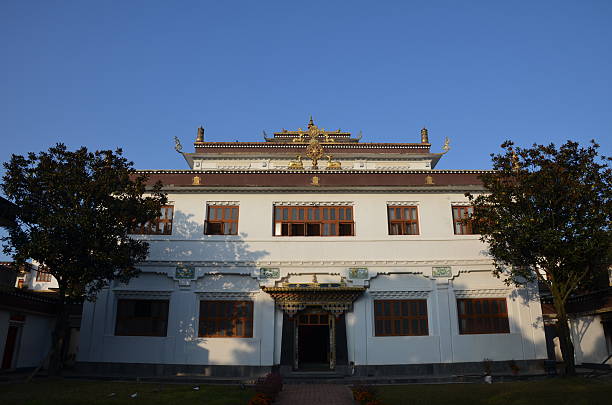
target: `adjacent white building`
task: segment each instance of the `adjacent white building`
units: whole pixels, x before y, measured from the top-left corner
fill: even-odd
[[[116,283],[99,294],[97,301],[84,304],[78,360],[84,369],[147,372],[161,374],[192,373],[207,375],[254,375],[278,366],[285,373],[296,371],[334,370],[339,374],[373,375],[455,373],[482,370],[482,361],[489,358],[501,367],[511,360],[529,368],[548,356],[537,287],[522,289],[510,288],[491,274],[493,266],[473,225],[462,220],[472,212],[464,192],[484,192],[475,170],[434,170],[437,162],[449,148],[446,142],[442,153],[431,153],[427,130],[422,130],[420,143],[363,143],[346,132],[320,129],[311,120],[306,130],[281,131],[262,142],[205,142],[203,128],[198,131],[194,153],[183,153],[190,168],[182,170],[147,170],[151,183],[161,179],[170,202],[164,207],[158,222],[140,227],[138,237],[150,241],[150,257],[141,266],[142,274],[126,285]]]

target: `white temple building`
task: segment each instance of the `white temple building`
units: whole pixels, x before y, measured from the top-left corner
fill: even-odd
[[[427,130],[423,129],[419,143],[365,143],[345,131],[319,129],[311,119],[306,130],[280,131],[261,142],[206,142],[203,129],[198,129],[194,153],[182,153],[190,167],[180,170],[147,170],[151,184],[161,179],[169,200],[158,221],[134,231],[150,243],[150,257],[141,266],[142,274],[126,285],[116,283],[100,293],[96,301],[84,304],[77,361],[84,370],[126,371],[167,375],[181,373],[242,376],[257,375],[278,367],[285,375],[298,371],[334,371],[339,375],[415,375],[481,372],[483,359],[491,359],[495,367],[505,367],[512,359],[524,369],[534,367],[548,356],[537,286],[524,289],[509,287],[492,275],[493,266],[474,224],[464,221],[472,210],[464,193],[484,192],[477,170],[435,170],[435,166],[449,148],[447,140],[441,153],[431,153]]]

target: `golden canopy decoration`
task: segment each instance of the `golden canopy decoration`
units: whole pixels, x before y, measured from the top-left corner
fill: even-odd
[[[350,310],[354,301],[365,291],[365,287],[349,287],[341,283],[302,283],[298,284],[286,283],[282,286],[278,287],[263,287],[262,289],[273,297],[277,306],[292,318],[296,313],[309,307],[320,307],[338,317]]]

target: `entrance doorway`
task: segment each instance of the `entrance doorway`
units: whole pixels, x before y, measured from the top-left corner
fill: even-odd
[[[25,317],[21,315],[12,315],[10,318],[8,328],[5,344],[4,351],[2,358],[1,369],[10,369],[15,368],[17,354],[19,351],[19,346]]]
[[[298,368],[304,370],[320,370],[334,368],[330,366],[331,351],[330,330],[331,332],[329,314],[321,312],[314,312],[312,313],[303,313],[298,315],[297,324],[297,346]]]

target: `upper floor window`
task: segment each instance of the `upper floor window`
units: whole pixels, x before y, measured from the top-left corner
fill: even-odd
[[[419,231],[417,210],[417,206],[394,206],[387,206],[389,235],[418,235]]]
[[[274,236],[354,236],[353,207],[349,206],[275,206],[274,211]]]
[[[147,234],[172,235],[173,209],[173,205],[166,205],[161,207],[160,216],[156,220],[142,224],[137,225],[132,231],[133,234]]]
[[[473,216],[474,210],[473,206],[452,206],[453,219],[454,229],[454,233],[458,235],[463,235],[478,234],[478,229],[476,223],[469,219]]]
[[[52,275],[45,270],[47,269],[43,266],[39,266],[38,270],[36,272],[36,281],[39,282],[51,282],[52,280]]]
[[[427,300],[374,300],[374,307],[375,329],[375,336],[411,336],[428,335]]]
[[[204,300],[200,302],[199,327],[198,337],[232,337],[249,338],[253,336],[253,301],[240,301],[222,300],[216,301]]]
[[[458,314],[459,322],[459,330],[460,334],[479,334],[502,333],[509,333],[509,324],[507,307],[505,298],[481,298],[477,299],[457,299]]]
[[[207,205],[207,211],[205,225],[205,234],[210,235],[237,235],[238,224],[239,206]]]
[[[115,335],[120,336],[155,336],[162,337],[167,335],[167,327],[169,300],[119,299],[117,305],[117,311]]]

